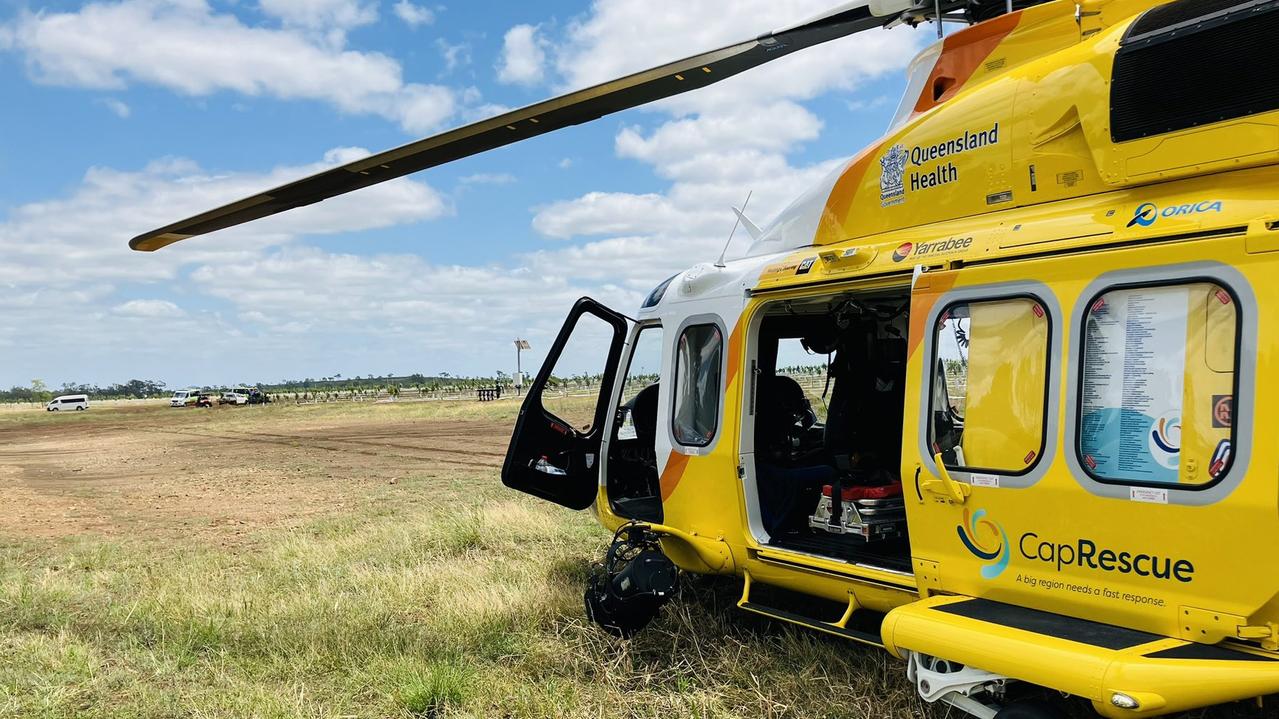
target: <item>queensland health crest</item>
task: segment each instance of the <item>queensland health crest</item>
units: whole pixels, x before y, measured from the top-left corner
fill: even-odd
[[[980,569],[983,579],[992,580],[999,576],[1008,566],[1010,559],[1010,544],[1006,532],[998,522],[988,518],[986,510],[980,509],[974,511],[964,508],[963,523],[957,527],[959,538],[970,553],[988,563]]]
[[[905,197],[905,169],[910,155],[902,144],[892,146],[880,159],[881,169],[880,181],[881,197],[881,203],[885,207],[902,203]]]

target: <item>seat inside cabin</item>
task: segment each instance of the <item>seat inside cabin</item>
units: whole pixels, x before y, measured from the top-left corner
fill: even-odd
[[[841,295],[802,301],[781,301],[767,308],[757,331],[756,380],[753,406],[753,453],[759,516],[770,545],[905,571],[911,567],[900,472],[904,409],[908,295],[904,292],[872,295]]]

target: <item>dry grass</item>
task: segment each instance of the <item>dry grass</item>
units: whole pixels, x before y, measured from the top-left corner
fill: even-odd
[[[883,656],[836,641],[769,627],[730,610],[736,587],[714,582],[691,583],[685,601],[671,607],[654,629],[630,643],[616,641],[586,624],[579,596],[589,559],[598,552],[603,536],[585,517],[518,500],[486,483],[460,481],[401,510],[333,518],[278,537],[259,551],[237,556],[198,546],[159,548],[140,542],[69,539],[35,554],[18,542],[0,551],[0,714],[16,717],[317,717],[460,716],[579,717],[618,716],[795,717],[826,716],[868,717],[916,715],[915,703]],[[831,687],[848,700],[831,705]]]
[[[390,481],[356,481],[355,474],[389,472],[377,456],[360,458],[362,465],[327,466],[317,483],[345,482],[344,502],[314,518],[253,527],[250,543],[228,547],[206,533],[134,532],[113,534],[79,532],[56,538],[0,534],[0,716],[17,718],[418,717],[846,717],[859,719],[945,716],[915,699],[898,664],[881,652],[752,617],[735,610],[738,582],[692,577],[652,627],[630,642],[618,641],[586,623],[581,606],[582,582],[608,539],[586,513],[572,513],[502,489],[495,468],[414,469]],[[128,434],[162,423],[218,435],[268,430],[307,438],[305,431],[367,423],[481,418],[510,423],[516,403],[281,406],[258,410],[91,412],[61,419]],[[35,434],[44,437],[51,420],[34,412]]]

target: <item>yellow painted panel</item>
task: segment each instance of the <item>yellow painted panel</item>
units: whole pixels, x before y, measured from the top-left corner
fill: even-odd
[[[1212,467],[1219,448],[1230,439],[1235,357],[1235,305],[1229,295],[1214,284],[1201,283],[1190,286],[1187,331],[1186,374],[1184,387],[1181,438],[1181,483],[1195,485],[1212,482],[1222,469]]]
[[[1240,121],[1206,129],[1189,131],[1167,137],[1132,143],[1131,147],[1141,153],[1128,156],[1126,163],[1127,175],[1133,179],[1146,179],[1152,175],[1156,177],[1172,174],[1183,174],[1186,169],[1200,170],[1235,164],[1245,159],[1255,162],[1268,161],[1273,162],[1279,155],[1279,128],[1270,123],[1257,121]]]

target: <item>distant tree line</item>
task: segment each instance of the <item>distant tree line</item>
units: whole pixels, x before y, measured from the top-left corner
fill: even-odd
[[[42,379],[34,379],[29,386],[14,386],[8,390],[0,390],[0,402],[49,402],[54,396],[72,394],[85,394],[94,399],[137,399],[152,398],[166,393],[166,383],[159,381],[134,379],[127,382],[109,385],[104,387],[90,384],[64,383],[59,389],[50,388]]]
[[[345,377],[340,374],[325,377],[284,380],[274,383],[247,383],[243,386],[256,387],[267,393],[317,397],[333,394],[364,395],[388,394],[393,396],[405,389],[413,389],[423,394],[449,394],[470,393],[481,388],[501,387],[504,393],[514,389],[515,379],[510,373],[499,370],[492,376],[456,376],[444,371],[436,375],[413,374],[398,376],[389,373],[381,376],[370,374]],[[67,394],[85,394],[94,399],[140,399],[161,397],[169,394],[165,382],[135,379],[122,383],[100,386],[90,384],[66,383],[56,389],[49,387],[41,379],[34,379],[29,386],[15,386],[7,390],[0,390],[0,402],[47,402],[55,396]],[[548,390],[562,392],[598,387],[603,375],[596,373],[581,373],[574,375],[552,375],[548,382]],[[628,385],[644,386],[658,381],[657,374],[636,374],[625,378]],[[823,372],[824,366],[786,368],[788,373],[798,374]],[[525,386],[532,382],[532,375],[525,375]]]
[[[384,392],[394,396],[404,389],[414,389],[424,394],[445,394],[468,393],[481,388],[501,387],[504,392],[515,389],[515,378],[509,373],[499,370],[492,376],[456,376],[446,372],[435,375],[412,374],[401,376],[390,374],[380,376],[369,374],[361,376],[344,377],[339,374],[327,377],[285,380],[275,383],[257,385],[264,391],[275,394],[288,394],[322,396],[326,393],[349,393],[360,394]],[[602,378],[600,374],[583,373],[564,377],[553,375],[547,383],[551,389],[562,391],[597,386]],[[532,376],[525,374],[525,386],[532,382]]]

